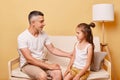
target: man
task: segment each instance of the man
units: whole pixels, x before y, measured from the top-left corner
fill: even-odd
[[[60,68],[61,67],[57,64],[50,64],[46,63],[43,61],[42,61],[44,53],[43,51],[44,45],[52,54],[63,57],[67,57],[70,58],[70,54],[68,54],[54,47],[49,39],[49,38],[45,32],[44,33],[43,29],[45,25],[44,20],[44,14],[42,12],[38,11],[33,11],[31,12],[30,13],[28,17],[29,23],[30,25],[28,29],[27,29],[18,36],[18,46],[20,57],[20,64],[21,70],[27,74],[32,78],[35,80],[47,80],[47,74],[49,74],[52,78],[52,80],[62,80],[62,74]]]

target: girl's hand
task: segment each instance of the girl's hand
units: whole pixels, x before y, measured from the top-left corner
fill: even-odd
[[[64,78],[70,71],[70,68],[66,70],[64,74]]]
[[[75,80],[79,80],[80,76],[78,74],[72,79]]]

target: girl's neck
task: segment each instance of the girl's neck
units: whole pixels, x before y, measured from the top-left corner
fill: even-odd
[[[78,49],[82,50],[85,49],[85,48],[88,43],[86,40],[81,40],[83,41],[79,41],[78,46],[77,45]]]
[[[85,39],[80,41],[79,40],[79,45],[86,45],[84,44],[88,43]]]

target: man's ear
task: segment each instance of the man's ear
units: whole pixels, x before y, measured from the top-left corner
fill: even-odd
[[[31,21],[31,25],[34,26],[35,25],[35,21]]]

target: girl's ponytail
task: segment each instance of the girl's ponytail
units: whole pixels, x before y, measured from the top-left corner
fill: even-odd
[[[92,21],[89,25],[88,23],[88,26],[94,28],[95,26],[95,25]]]

